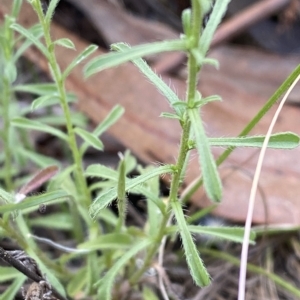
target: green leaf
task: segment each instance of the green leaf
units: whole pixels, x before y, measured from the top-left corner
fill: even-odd
[[[217,226],[219,227],[210,226],[190,225],[189,224],[188,229],[191,233],[196,233],[200,235],[208,235],[212,236],[216,238],[227,240],[239,243],[243,243],[244,232],[244,228],[238,227],[225,227]],[[256,235],[254,231],[251,231],[250,237],[250,241],[249,239],[250,244],[255,244],[255,239]],[[176,226],[172,226],[167,229],[167,232],[173,233],[178,231],[178,227]]]
[[[117,171],[114,170],[103,165],[97,164],[92,164],[94,165],[89,165],[86,170],[85,173],[86,176],[97,177],[105,179],[109,179],[112,180],[117,181],[118,175]]]
[[[118,197],[116,197],[120,200],[124,200],[126,197],[125,182],[126,184],[126,169],[125,160],[123,159],[121,159],[119,164],[118,171],[118,185],[117,190]],[[125,214],[125,211],[124,212]]]
[[[112,234],[107,234],[99,236],[96,238],[92,240],[79,244],[78,247],[80,249],[84,249],[92,251],[95,250],[113,250],[126,249],[131,248],[133,242],[132,238],[129,234],[121,233],[110,233]]]
[[[185,254],[188,266],[192,277],[196,284],[201,287],[206,286],[210,283],[210,278],[208,273],[200,257],[189,230],[185,220],[184,216],[180,202],[176,200],[171,202],[171,203],[177,223],[182,241]]]
[[[200,53],[199,49],[195,48],[193,49],[191,49],[191,53],[195,59],[197,64],[197,66],[202,66],[204,61],[204,57],[205,58],[201,52]]]
[[[121,230],[125,223],[127,207],[126,191],[125,187],[126,179],[126,166],[124,158],[121,158],[118,168],[118,180],[117,191],[117,195],[119,222],[117,229],[117,230]]]
[[[158,176],[162,174],[171,173],[173,172],[173,166],[171,165],[166,165],[154,169],[148,172],[133,179],[127,179],[125,188],[127,192],[128,191],[142,184],[148,180],[156,176]],[[97,215],[99,211],[105,207],[112,201],[117,198],[117,188],[115,187],[107,191],[105,191],[99,194],[94,200],[90,209],[90,214],[91,214],[93,218]],[[86,173],[87,175],[89,171],[89,168]]]
[[[67,294],[74,298],[79,292],[83,290],[87,282],[87,275],[86,277],[87,271],[87,267],[83,267],[85,268],[81,268],[78,272],[78,269],[75,274],[73,274],[67,286]]]
[[[162,221],[162,219],[165,214],[166,210],[166,206],[163,201],[163,198],[160,198],[161,191],[160,186],[159,177],[153,177],[152,179],[147,181],[145,185],[141,186],[145,191],[152,195],[148,195],[144,191],[140,192],[152,201],[146,201],[147,205],[147,221],[144,227],[145,232],[150,236],[156,237],[160,229],[160,225]],[[138,170],[142,175],[155,167],[152,166],[148,166],[145,168],[139,168]],[[161,210],[159,211],[157,210],[157,206]],[[157,199],[156,201],[151,199]]]
[[[212,39],[214,34],[226,11],[228,4],[231,0],[216,0],[213,7],[213,10],[205,27],[200,38],[199,45],[199,49],[202,54],[203,57],[205,57],[210,45]]]
[[[13,3],[12,12],[12,16],[15,18],[17,18],[19,14],[21,8],[22,2],[22,0],[14,0]]]
[[[63,73],[62,78],[65,79],[71,72],[75,67],[88,57],[94,52],[98,49],[98,46],[94,45],[90,45],[74,59],[65,70]]]
[[[50,114],[35,118],[35,121],[52,126],[66,126],[66,119],[64,115],[54,114]],[[84,127],[86,124],[86,117],[83,113],[79,112],[73,112],[71,115],[71,119],[73,126]]]
[[[0,206],[0,213],[11,212],[15,210],[21,210],[42,204],[45,204],[49,202],[57,201],[61,201],[62,199],[66,199],[66,201],[69,197],[69,195],[65,192],[61,190],[57,191],[51,192],[48,192],[48,193],[36,196],[28,197],[24,200],[21,202],[14,204],[8,204]]]
[[[144,287],[143,288],[143,299],[146,300],[159,300],[159,299],[156,294],[156,293],[146,286]]]
[[[204,64],[210,65],[214,67],[218,70],[220,65],[219,66],[219,61],[215,59],[211,58],[204,58],[203,63]]]
[[[222,98],[218,95],[212,95],[207,97],[206,97],[199,100],[201,104],[201,106],[205,105],[210,102],[217,101],[222,101]]]
[[[88,132],[85,130],[81,128],[76,127],[74,130],[74,132],[78,135],[88,144],[94,148],[99,150],[103,150],[104,147],[103,144],[98,137],[93,134]]]
[[[243,136],[245,137],[222,138],[209,138],[209,142],[211,146],[232,147],[262,147],[265,137],[266,136]],[[283,149],[293,149],[299,146],[300,142],[300,138],[298,135],[291,132],[283,132],[281,133],[272,134],[268,144],[268,148]]]
[[[95,136],[100,137],[103,132],[104,132],[111,126],[122,116],[124,112],[124,108],[123,107],[119,105],[115,105],[109,113],[101,123],[94,129],[93,134]],[[85,142],[81,147],[82,154],[83,152],[84,154],[88,147],[88,143]]]
[[[58,94],[56,93],[54,94],[50,94],[41,96],[35,99],[31,104],[31,109],[32,111],[39,108],[48,107],[53,105],[60,104],[60,99]],[[67,101],[68,103],[75,102],[77,101],[77,97],[73,94],[68,94],[67,97]]]
[[[198,152],[199,160],[201,166],[204,185],[208,197],[214,201],[220,201],[222,194],[222,187],[220,178],[217,169],[216,164],[210,149],[209,142],[204,129],[198,110],[196,108],[192,109],[188,109],[188,114],[190,118],[192,129],[194,133],[195,137],[195,141]]]
[[[5,66],[4,69],[4,75],[7,79],[11,85],[16,79],[17,77],[17,70],[16,66],[13,61],[8,61]]]
[[[166,112],[162,112],[164,113],[161,113],[160,117],[163,117],[173,119],[181,120],[181,118],[176,114]]]
[[[0,188],[0,204],[4,202],[5,203],[12,203],[14,200],[14,196],[10,193],[6,192],[4,189]]]
[[[51,165],[57,165],[61,163],[55,159],[48,156],[43,155],[38,153],[34,151],[31,151],[22,147],[18,147],[17,151],[21,156],[27,160],[29,160],[28,159],[34,163],[38,166],[42,168],[44,168]]]
[[[0,267],[0,282],[3,282],[15,279],[16,277],[20,276],[20,272],[16,269],[11,267]]]
[[[16,296],[26,279],[26,277],[22,274],[18,276],[9,287],[5,290],[0,297],[0,300],[14,300]]]
[[[120,259],[113,264],[113,265],[101,280],[96,283],[95,285],[99,286],[100,283],[100,287],[98,291],[98,295],[101,295],[101,299],[106,300],[111,300],[111,291],[113,287],[113,284],[119,272],[126,264],[129,260],[135,256],[141,251],[146,248],[150,246],[153,241],[148,239],[146,240],[136,241],[134,245],[127,251],[122,255]]]
[[[11,125],[15,126],[16,127],[39,131],[46,132],[55,136],[63,140],[67,141],[68,139],[67,135],[61,131],[57,129],[37,121],[26,119],[27,118],[17,117],[19,118],[15,118],[11,121]]]
[[[184,9],[182,12],[181,19],[182,21],[183,31],[186,36],[189,37],[191,36],[191,10],[189,7],[188,9]]]
[[[156,42],[154,43],[139,45],[133,47],[123,52],[113,52],[106,54],[97,57],[91,61],[85,66],[84,71],[85,77],[88,77],[95,73],[111,67],[113,67],[134,59],[153,54],[158,53],[169,51],[184,50],[186,49],[185,41],[181,40],[170,40],[168,41]],[[114,50],[114,45],[111,45],[112,49]]]
[[[119,105],[115,105],[109,113],[101,123],[97,126],[93,132],[94,135],[99,136],[106,131],[114,124],[115,124],[124,113],[124,111],[125,111],[123,107]]]
[[[35,226],[45,228],[60,230],[71,230],[73,229],[73,225],[70,213],[66,213],[58,213],[47,215],[41,217],[37,217],[30,219],[29,218],[29,222],[30,226]]]
[[[55,104],[59,103],[59,98],[58,94],[51,94],[49,95],[44,95],[37,98],[31,103],[31,110],[33,111],[39,108],[44,107],[50,106]]]
[[[48,5],[47,10],[45,18],[45,22],[50,28],[50,23],[54,13],[56,6],[57,8],[58,2],[61,0],[51,0],[49,6]]]
[[[70,39],[66,38],[60,38],[62,39],[55,40],[54,43],[56,45],[58,45],[66,48],[75,50],[76,49],[74,44]]]
[[[11,28],[18,32],[32,42],[43,54],[47,59],[49,57],[49,53],[47,49],[31,32],[20,25],[15,23],[11,25]]]
[[[184,110],[182,107],[175,107],[174,105],[175,103],[180,102],[180,100],[176,94],[161,78],[161,77],[156,74],[143,59],[139,58],[138,58],[131,60],[148,79],[165,97],[169,102],[180,118],[181,117],[182,117]],[[126,53],[132,49],[134,49],[123,43],[116,43],[118,44],[114,44],[114,49],[122,53]]]
[[[13,61],[16,62],[25,51],[32,45],[32,41],[27,39],[26,39],[20,47],[19,46],[13,57]],[[29,31],[36,39],[39,39],[43,34],[43,30],[41,25],[40,24],[36,24],[30,28]]]
[[[57,88],[55,84],[53,83],[45,83],[43,84],[32,84],[18,85],[14,86],[14,91],[17,92],[26,92],[38,95],[49,95],[49,94],[53,95],[57,94]]]

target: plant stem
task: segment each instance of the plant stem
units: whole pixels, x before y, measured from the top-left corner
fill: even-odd
[[[87,223],[89,232],[89,240],[95,239],[99,233],[98,223],[94,221],[86,215],[89,207],[92,201],[90,193],[84,176],[84,172],[82,162],[82,157],[78,148],[72,122],[70,109],[67,101],[67,97],[65,87],[65,80],[62,75],[58,63],[57,63],[54,49],[55,45],[52,41],[50,33],[50,22],[47,21],[44,15],[40,0],[34,4],[40,23],[43,28],[45,43],[48,50],[48,57],[47,57],[53,78],[56,84],[62,109],[65,117],[68,136],[68,144],[70,148],[75,166],[74,175],[78,193],[77,201],[78,209],[83,215],[84,219]],[[89,267],[89,274],[87,286],[87,294],[92,294],[94,290],[93,284],[96,280],[98,275],[96,268],[95,262],[97,258],[97,253],[93,252],[88,254],[87,259],[87,263]],[[73,225],[77,228],[74,233],[78,241],[80,242],[84,240],[84,230],[82,226]],[[75,216],[74,220],[78,219]]]
[[[55,82],[58,90],[60,102],[64,115],[66,122],[67,131],[68,135],[68,142],[72,155],[75,166],[75,170],[74,172],[76,184],[78,188],[79,197],[78,204],[83,207],[85,212],[91,204],[91,197],[84,175],[84,171],[83,169],[81,155],[77,145],[76,138],[72,122],[70,109],[67,101],[67,97],[65,87],[65,83],[63,78],[58,64],[57,63],[55,54],[54,49],[54,45],[51,38],[50,31],[50,25],[46,22],[43,11],[40,1],[37,1],[35,7],[39,20],[43,27],[45,43],[48,49],[49,56],[48,59],[49,63],[53,76]],[[98,228],[97,224],[91,220],[89,226],[91,238],[96,237],[98,232]],[[83,229],[81,229],[80,240],[83,240]],[[85,218],[86,220],[90,218]],[[78,231],[77,234],[78,237]]]
[[[2,97],[3,105],[3,132],[2,130],[3,138],[4,152],[5,156],[4,165],[4,172],[5,176],[4,179],[7,192],[8,191],[12,191],[13,189],[12,174],[12,158],[10,146],[10,134],[11,130],[10,123],[10,103],[12,95],[10,86],[9,81],[5,78],[4,77],[3,84],[3,93]]]
[[[173,174],[172,177],[170,190],[169,201],[166,208],[166,213],[163,217],[159,228],[160,228],[155,238],[153,243],[146,256],[144,262],[142,266],[129,280],[132,286],[137,283],[142,275],[143,275],[150,266],[160,246],[162,240],[165,234],[166,226],[171,215],[170,205],[171,201],[178,201],[177,193],[181,182],[181,171],[184,167],[185,161],[186,156],[189,150],[188,145],[190,126],[189,122],[183,126],[183,133],[181,137],[180,147],[179,152],[177,165],[175,166],[176,170]]]
[[[2,82],[1,86],[2,94],[1,96],[3,108],[3,128],[2,135],[4,151],[5,158],[4,163],[4,180],[7,191],[12,191],[14,187],[12,179],[12,156],[10,136],[11,136],[10,115],[10,107],[13,95],[12,90],[11,83],[8,76],[5,73],[9,67],[13,54],[13,30],[9,27],[11,23],[9,19],[5,19],[4,24],[4,31],[3,33],[6,38],[1,48],[2,55],[0,55],[0,59],[3,59],[3,64],[1,64],[2,70],[1,69],[2,77]]]
[[[152,246],[146,256],[142,266],[128,281],[133,285],[138,282],[141,277],[149,267],[160,246],[162,240],[164,236],[167,223],[172,213],[170,204],[174,201],[178,201],[178,192],[181,182],[181,177],[185,164],[189,148],[188,144],[190,135],[190,123],[187,117],[187,113],[185,113],[182,125],[183,130],[181,138],[179,152],[177,162],[175,168],[175,172],[173,173],[170,188],[169,201],[167,204],[166,213],[163,218],[159,230]],[[188,56],[188,69],[187,92],[187,100],[188,106],[192,106],[195,100],[197,84],[197,75],[199,71],[199,68],[191,50],[198,47],[202,22],[199,0],[193,0],[192,3],[193,7],[192,14],[192,30],[190,39],[191,39]]]

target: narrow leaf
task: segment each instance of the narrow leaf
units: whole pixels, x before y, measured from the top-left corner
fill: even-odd
[[[19,46],[13,57],[13,61],[16,62],[20,57],[33,43],[31,40],[27,39],[26,39],[20,47]],[[37,25],[32,26],[29,30],[36,39],[39,39],[43,34],[43,30],[41,25],[39,24],[35,24]]]
[[[45,18],[46,23],[49,25],[50,25],[51,20],[53,16],[56,6],[57,8],[58,2],[61,0],[51,0],[49,6],[48,6]]]
[[[89,165],[85,172],[85,175],[88,176],[95,177],[117,181],[118,175],[117,171],[114,170],[103,165],[98,164]]]
[[[39,108],[44,107],[50,106],[55,104],[59,103],[59,96],[56,94],[44,95],[37,98],[31,103],[31,110],[33,111]]]
[[[200,165],[201,165],[203,180],[205,189],[208,197],[214,201],[218,201],[221,199],[222,191],[222,187],[220,178],[217,169],[216,164],[210,149],[209,142],[204,129],[198,110],[196,109],[189,109],[188,112],[191,122],[192,129],[194,133],[195,137],[195,141],[198,152]]]
[[[30,226],[34,226],[39,227],[50,229],[63,230],[69,231],[73,229],[73,225],[72,218],[69,212],[67,213],[60,213],[56,212],[55,214],[48,215],[44,215],[41,217],[29,218],[28,222],[29,222]]]
[[[78,249],[86,249],[91,251],[96,250],[112,250],[127,249],[131,247],[133,242],[132,238],[129,234],[121,233],[110,233],[112,234],[107,234],[99,236],[96,238],[92,240],[82,243],[78,245]]]
[[[175,108],[174,103],[180,102],[180,100],[174,91],[163,81],[161,77],[154,72],[149,66],[146,61],[141,58],[137,58],[131,61],[139,68],[139,69],[148,79],[165,97],[169,102],[180,118],[183,114],[184,110],[182,107],[176,107]],[[114,44],[114,49],[122,53],[130,51],[132,48],[126,44],[122,43],[116,43],[118,44]]]
[[[55,45],[58,45],[66,48],[75,50],[75,46],[73,42],[70,39],[66,38],[63,38],[59,39],[55,41],[54,42]]]
[[[131,48],[127,51],[121,52],[113,52],[106,54],[97,57],[91,61],[85,66],[84,71],[85,77],[88,77],[95,73],[111,67],[113,67],[134,59],[153,54],[158,53],[169,51],[184,50],[186,49],[185,41],[181,40],[171,40],[169,41],[165,41],[135,46]],[[112,44],[112,49],[114,46]]]
[[[210,226],[190,225],[189,224],[188,229],[191,233],[196,233],[200,235],[209,235],[216,238],[227,240],[239,243],[243,243],[244,232],[244,228],[236,227],[224,227],[220,226],[216,227]],[[255,244],[255,239],[256,235],[254,231],[251,231],[250,240],[248,241],[252,244]],[[178,231],[178,227],[176,226],[172,226],[168,228],[167,232],[173,233]]]
[[[7,289],[1,294],[0,299],[1,300],[12,300],[16,299],[16,296],[18,292],[22,286],[26,279],[26,277],[22,274],[23,275],[19,275]]]
[[[156,295],[157,293],[153,291],[151,290],[153,289],[151,289],[146,286],[143,289],[143,299],[146,300],[159,300],[158,296]]]
[[[15,18],[17,18],[21,8],[22,2],[22,0],[14,0],[13,3],[12,12],[12,16]]]
[[[86,266],[76,271],[76,273],[74,273],[68,282],[67,289],[67,293],[73,298],[77,297],[75,296],[79,294],[80,294],[87,282],[87,277],[86,275],[88,271],[87,270],[87,266],[85,265]]]
[[[37,121],[31,120],[25,118],[17,117],[19,118],[15,118],[11,121],[11,125],[15,126],[16,127],[39,131],[46,132],[58,137],[63,140],[67,141],[67,135],[61,131],[57,129]]]
[[[166,112],[162,112],[164,113],[161,113],[160,117],[163,117],[173,119],[181,120],[181,118],[176,114]]]
[[[24,200],[22,202],[15,204],[8,204],[0,206],[0,213],[11,212],[15,210],[21,210],[42,204],[49,203],[47,202],[59,201],[63,199],[68,199],[69,195],[65,192],[61,190],[58,191],[50,192],[48,192],[48,193],[36,196],[28,197]]]
[[[135,256],[141,251],[146,248],[150,246],[152,242],[153,241],[148,239],[146,240],[136,241],[134,245],[127,251],[122,256],[119,260],[114,263],[113,265],[101,280],[95,284],[97,285],[101,284],[97,295],[101,295],[101,299],[106,300],[110,300],[112,299],[111,295],[111,291],[113,287],[113,284],[116,279],[117,276],[120,271],[126,264],[129,260]]]
[[[74,130],[74,132],[78,135],[87,143],[94,148],[99,150],[103,150],[104,147],[103,144],[98,137],[92,134],[81,128],[76,127]]]
[[[176,200],[171,202],[174,213],[177,223],[179,229],[179,233],[181,237],[186,258],[188,266],[190,270],[191,275],[196,284],[201,287],[206,286],[210,283],[209,275],[200,257],[196,247],[193,241],[192,237],[185,220],[181,205],[179,201]]]
[[[16,269],[12,267],[0,267],[0,282],[3,282],[15,279],[17,277],[20,275],[20,272]]]
[[[187,37],[191,36],[191,10],[189,7],[188,9],[184,9],[182,12],[181,19],[184,33]]]
[[[118,168],[118,178],[117,193],[118,207],[119,219],[118,230],[122,230],[121,229],[125,224],[126,215],[127,207],[126,190],[125,186],[126,180],[126,167],[124,158],[121,158]]]
[[[98,46],[94,45],[90,45],[74,59],[65,70],[62,76],[64,80],[71,72],[75,67],[88,57],[95,51],[97,50]]]
[[[5,190],[0,187],[0,204],[5,203],[12,203],[14,200],[14,196],[10,193],[6,192]]]
[[[209,138],[209,142],[211,146],[232,147],[262,147],[265,137],[266,136],[243,136],[245,137],[222,138]],[[268,144],[268,148],[283,149],[293,149],[299,146],[300,142],[300,138],[298,135],[291,132],[283,132],[281,133],[272,134]]]
[[[47,48],[28,30],[16,23],[11,25],[11,28],[18,32],[25,37],[31,41],[43,54],[46,58],[50,55],[49,54]]]
[[[115,105],[109,113],[101,123],[97,126],[93,132],[94,135],[99,136],[107,130],[114,124],[115,124],[124,113],[124,111],[125,111],[123,107],[119,105]]]
[[[49,95],[49,94],[53,95],[57,93],[57,88],[55,84],[53,83],[46,83],[42,84],[32,84],[18,85],[14,86],[14,91],[17,92],[25,92],[32,93],[38,95]]]
[[[104,132],[111,126],[122,116],[124,112],[124,108],[123,107],[119,105],[115,105],[109,113],[101,123],[94,129],[93,134],[95,136],[100,137],[103,132]],[[83,152],[84,154],[88,147],[88,143],[85,142],[82,146],[81,148],[82,154]]]
[[[199,45],[199,49],[202,54],[203,57],[205,57],[210,45],[212,39],[214,34],[226,11],[228,4],[231,0],[216,0],[214,4],[212,13],[210,15],[209,19],[203,32],[200,38]]]

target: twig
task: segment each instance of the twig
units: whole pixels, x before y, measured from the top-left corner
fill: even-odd
[[[6,262],[29,278],[38,283],[45,280],[43,278],[29,269],[21,262],[17,259],[10,255],[8,251],[5,251],[1,246],[0,249],[0,258],[1,258]],[[64,297],[60,295],[60,294],[56,289],[52,287],[52,293],[57,299],[62,300],[66,300],[68,299]]]

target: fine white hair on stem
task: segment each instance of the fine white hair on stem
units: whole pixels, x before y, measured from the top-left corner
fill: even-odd
[[[252,184],[249,200],[247,216],[245,226],[241,257],[240,273],[239,278],[239,283],[238,300],[244,300],[245,298],[246,281],[247,263],[248,252],[249,244],[249,240],[251,228],[252,219],[257,188],[262,166],[263,161],[267,147],[272,131],[284,104],[290,93],[299,80],[300,76],[299,74],[293,83],[289,88],[286,93],[279,105],[275,113],[267,132],[263,145],[261,149],[256,168]]]

